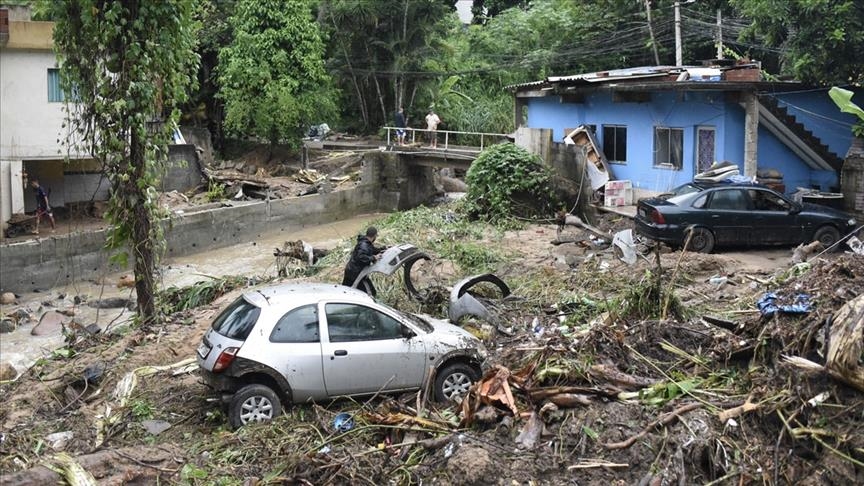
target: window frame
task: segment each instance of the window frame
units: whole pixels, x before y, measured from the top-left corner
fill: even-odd
[[[330,343],[364,342],[383,341],[403,338],[402,330],[405,324],[402,321],[375,307],[349,302],[327,302],[324,306],[324,313],[327,320],[327,336]],[[396,334],[391,336],[372,336],[356,334],[355,335],[345,334],[347,335],[337,334],[335,339],[332,331],[334,327],[331,319],[331,315],[337,315],[337,311],[332,314],[328,311],[329,307],[334,305],[343,306],[352,306],[364,309],[368,312],[373,312],[395,322],[398,326],[396,329]],[[356,327],[353,329],[345,329],[349,331],[358,329]],[[344,339],[345,336],[351,337],[351,339]]]
[[[627,125],[615,124],[602,124],[601,129],[603,138],[602,143],[603,152],[606,157],[608,163],[623,165],[627,165],[627,153],[628,149],[627,138]],[[619,159],[618,147],[619,131],[623,131],[623,145],[623,157]],[[607,142],[607,128],[612,130],[613,136],[613,140]],[[610,143],[614,153],[610,154],[607,143]]]
[[[271,332],[269,338],[269,342],[282,344],[289,343],[320,343],[320,317],[318,313],[318,304],[307,304],[292,309],[286,312],[278,319]],[[311,308],[313,310],[315,317],[315,323],[314,340],[290,340],[276,339],[280,324],[285,319],[292,315]],[[285,325],[293,325],[297,321],[292,321],[290,322],[286,322]]]
[[[653,137],[654,142],[653,157],[652,163],[654,168],[674,170],[683,170],[684,160],[684,128],[679,127],[655,126]],[[679,159],[677,165],[674,163],[672,145],[672,132],[680,133],[680,146],[677,151]],[[662,130],[666,132],[666,143],[667,153],[665,161],[660,160],[660,143]]]
[[[47,68],[47,99],[48,103],[64,103],[67,98],[66,94],[62,87],[60,73],[60,68]]]

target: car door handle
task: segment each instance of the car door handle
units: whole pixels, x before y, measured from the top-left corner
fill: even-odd
[[[347,350],[337,350],[333,352],[335,356],[345,356],[348,354]]]

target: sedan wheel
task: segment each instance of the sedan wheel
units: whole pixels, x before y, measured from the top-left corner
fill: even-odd
[[[819,241],[826,248],[827,248],[835,244],[839,240],[840,236],[839,231],[832,226],[822,226],[815,232],[814,237],[814,241]]]
[[[243,387],[233,396],[229,408],[229,421],[234,428],[253,423],[270,421],[281,414],[281,402],[275,392],[267,386],[255,384]]]
[[[435,394],[436,400],[441,402],[448,401],[457,401],[466,395],[469,389],[478,378],[479,374],[474,367],[460,363],[454,363],[444,368],[438,372],[435,382]]]
[[[686,249],[690,251],[705,253],[711,253],[714,247],[715,241],[713,233],[709,229],[698,227],[688,229],[685,233],[685,242],[689,239]]]

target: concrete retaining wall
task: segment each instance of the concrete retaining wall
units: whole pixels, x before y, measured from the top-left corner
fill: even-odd
[[[400,162],[396,153],[368,153],[363,158],[362,183],[353,189],[288,199],[232,203],[232,207],[207,207],[175,216],[165,223],[166,257],[177,257],[251,241],[277,229],[290,230],[349,218],[363,214],[410,209],[424,202],[440,191],[435,182],[435,171],[427,167],[420,167]],[[26,292],[70,284],[78,280],[96,277],[119,268],[111,268],[104,247],[107,230],[79,233],[0,245],[0,292]]]
[[[349,218],[361,214],[394,209],[379,204],[380,185],[368,184],[351,189],[327,194],[280,200],[237,203],[233,206],[180,215],[166,223],[166,257],[176,257],[250,241],[279,226],[291,229]],[[107,231],[77,233],[10,244],[0,246],[0,291],[22,293],[69,284],[82,279],[93,278],[119,268],[110,268],[107,253],[103,250]]]

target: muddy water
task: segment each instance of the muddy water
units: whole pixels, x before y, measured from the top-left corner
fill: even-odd
[[[245,275],[250,276],[275,275],[276,271],[273,250],[289,240],[303,240],[317,248],[331,248],[363,231],[370,222],[383,216],[383,214],[371,214],[313,226],[289,232],[279,228],[263,235],[256,241],[167,260],[163,264],[159,285],[163,288],[174,286],[188,286],[208,276],[216,277],[232,275]],[[18,305],[3,306],[2,313],[7,314],[21,308],[27,309],[37,320],[44,312],[52,310],[71,310],[75,312],[75,320],[85,325],[95,323],[103,329],[120,327],[130,322],[135,313],[125,309],[96,309],[85,305],[74,305],[75,296],[86,296],[88,301],[117,297],[126,298],[134,302],[134,293],[127,288],[117,289],[116,282],[125,272],[105,276],[100,282],[86,281],[59,288],[53,288],[46,292],[23,295]],[[24,325],[12,333],[0,334],[0,361],[10,362],[19,371],[26,369],[40,357],[47,356],[63,345],[63,335],[58,331],[49,335],[39,336],[30,335],[35,323]]]

